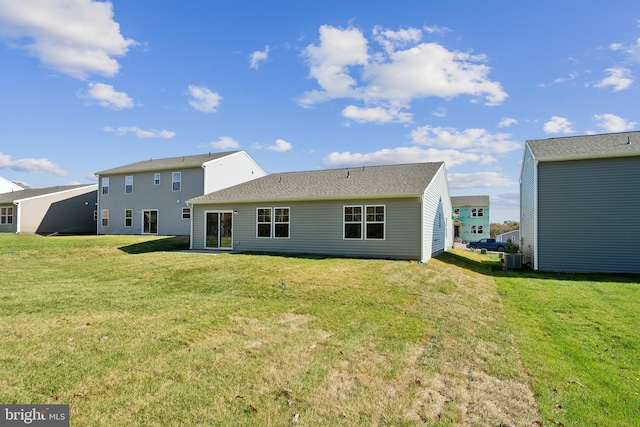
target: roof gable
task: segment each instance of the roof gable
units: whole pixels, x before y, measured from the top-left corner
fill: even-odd
[[[52,194],[81,188],[94,186],[97,191],[97,184],[85,184],[83,185],[73,185],[59,186],[35,189],[25,189],[2,194],[0,194],[0,203],[13,203],[20,200]]]
[[[189,200],[193,204],[247,201],[285,200],[306,199],[326,199],[369,197],[409,197],[422,195],[437,173],[443,166],[443,162],[424,163],[393,165],[296,172],[275,173]]]
[[[566,137],[532,140],[526,142],[530,148],[533,155],[538,161],[553,161],[602,158],[640,156],[640,131],[628,132]]]
[[[164,170],[169,170],[201,167],[204,163],[237,153],[239,151],[229,151],[231,152],[212,153],[197,155],[173,157],[172,158],[152,159],[129,164],[95,173],[97,176],[140,172],[144,172]]]

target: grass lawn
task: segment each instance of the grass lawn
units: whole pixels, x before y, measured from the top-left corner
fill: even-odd
[[[511,330],[516,337],[524,363],[531,377],[530,382],[543,418],[548,425],[581,426],[639,426],[640,420],[640,276],[622,275],[554,274],[525,272],[498,272],[495,279],[505,307]]]
[[[69,403],[72,425],[203,425],[281,426],[286,425],[443,425],[518,426],[557,425],[637,425],[640,366],[638,359],[638,289],[628,277],[548,276],[501,271],[495,257],[464,252],[449,252],[420,266],[417,262],[235,254],[209,255],[168,251],[186,247],[184,239],[141,236],[46,237],[0,234],[0,403]]]

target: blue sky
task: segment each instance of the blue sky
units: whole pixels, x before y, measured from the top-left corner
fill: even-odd
[[[268,173],[368,165],[434,161],[445,161],[452,195],[491,195],[491,221],[519,220],[518,181],[524,142],[529,139],[636,130],[640,121],[638,77],[640,73],[640,1],[408,1],[402,0],[324,1],[182,1],[0,0],[0,176],[35,187],[96,182],[92,173],[140,160],[243,149]]]

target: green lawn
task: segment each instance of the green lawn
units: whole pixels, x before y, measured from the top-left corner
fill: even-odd
[[[234,425],[261,426],[304,425],[479,425],[483,426],[590,425],[632,425],[640,407],[638,394],[640,369],[638,359],[638,289],[628,277],[556,278],[528,273],[503,273],[493,256],[453,251],[421,265],[417,262],[240,254],[209,255],[171,251],[187,247],[185,239],[135,236],[46,237],[0,234],[0,403],[69,403],[72,425]]]
[[[512,330],[517,339],[522,357],[531,376],[530,382],[543,417],[550,425],[579,426],[639,426],[640,420],[640,277],[628,275],[541,274],[509,272],[497,275],[496,279]]]

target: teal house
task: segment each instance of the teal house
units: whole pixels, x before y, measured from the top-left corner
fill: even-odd
[[[460,242],[468,242],[490,237],[490,200],[489,196],[483,195],[481,196],[451,196],[451,203],[453,212],[454,228],[454,240]]]

